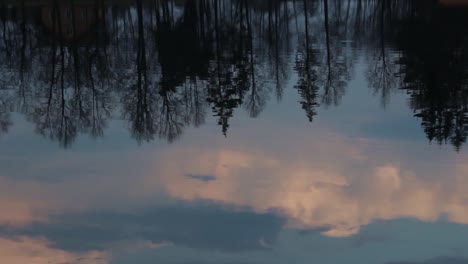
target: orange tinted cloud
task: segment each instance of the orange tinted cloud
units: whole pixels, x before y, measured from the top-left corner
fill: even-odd
[[[15,264],[61,264],[66,263],[73,264],[77,263],[98,264],[105,264],[109,263],[108,257],[106,253],[98,252],[91,252],[83,254],[74,254],[49,247],[49,243],[44,239],[34,239],[26,237],[20,237],[13,239],[0,238],[0,254],[2,263]]]
[[[355,145],[356,151],[350,151],[353,145],[343,145],[344,152],[339,149],[327,150],[337,154],[324,164],[324,158],[319,158],[317,163],[313,156],[301,156],[289,157],[283,154],[259,152],[254,149],[213,149],[197,155],[197,150],[184,149],[167,155],[167,160],[159,162],[157,170],[165,175],[163,184],[170,195],[176,198],[190,201],[200,199],[206,199],[224,203],[251,207],[260,212],[275,208],[285,212],[290,220],[289,226],[305,228],[330,227],[324,234],[331,236],[347,236],[356,234],[364,226],[378,220],[389,220],[403,218],[413,218],[425,221],[436,221],[442,216],[447,216],[449,220],[458,223],[468,224],[468,168],[458,168],[446,175],[416,175],[415,170],[406,170],[396,163],[381,161],[368,163],[362,155],[349,156],[349,153],[363,153],[359,149],[359,144]],[[217,180],[206,182],[184,176],[190,173],[215,176]],[[303,149],[296,148],[295,152],[308,152],[305,144]],[[177,164],[169,160],[178,160]],[[350,168],[349,164],[354,164],[354,168]],[[333,147],[340,147],[338,143]],[[325,150],[323,155],[328,155]]]
[[[21,201],[1,199],[0,202],[0,225],[17,226],[22,226],[27,225],[34,222],[41,222],[46,220],[46,217],[42,215],[42,213],[38,212],[38,208],[42,205],[36,204],[32,201]]]
[[[36,192],[41,190],[37,184],[24,182],[16,182],[0,177],[0,225],[17,226],[21,226],[36,222],[41,222],[46,220],[45,212],[46,210],[48,201],[41,200],[40,195]]]
[[[293,135],[287,144],[266,146],[262,144],[217,144],[202,147],[176,146],[160,151],[152,150],[134,154],[134,161],[139,160],[133,174],[94,175],[90,177],[76,177],[52,184],[38,184],[27,182],[17,182],[0,178],[0,214],[0,223],[26,224],[36,221],[47,221],[47,215],[57,211],[62,212],[95,210],[100,208],[126,210],[132,210],[132,205],[143,206],[153,206],[171,199],[191,200],[206,199],[222,203],[251,207],[260,212],[278,208],[288,216],[290,226],[304,228],[329,227],[325,234],[331,236],[347,236],[355,234],[364,226],[380,219],[387,220],[410,217],[426,221],[435,221],[445,214],[449,220],[458,223],[468,223],[468,167],[460,165],[445,171],[445,175],[434,175],[433,171],[425,169],[416,159],[406,167],[397,154],[402,150],[402,146],[388,144],[383,147],[384,152],[377,148],[375,143],[367,139],[356,139],[319,131],[311,141],[307,135]],[[112,172],[119,172],[118,164],[128,164],[119,155],[107,157],[116,165]],[[75,166],[86,166],[94,157],[88,157],[84,159],[75,159]],[[207,175],[211,180],[205,181],[187,175]],[[460,160],[453,164],[464,164],[464,156],[460,154]]]

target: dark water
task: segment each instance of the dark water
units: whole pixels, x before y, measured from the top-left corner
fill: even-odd
[[[105,264],[143,263],[199,264],[344,263],[375,264],[468,264],[468,146],[468,11],[460,0],[456,6],[436,1],[392,0],[280,0],[76,1],[1,1],[0,5],[0,263],[14,264],[77,263]]]

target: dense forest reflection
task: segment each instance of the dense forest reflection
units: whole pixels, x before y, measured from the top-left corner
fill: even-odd
[[[253,118],[258,117],[268,102],[281,99],[286,89],[295,89],[300,96],[300,104],[308,120],[313,122],[318,106],[338,106],[353,76],[355,67],[363,58],[366,63],[369,86],[384,108],[393,93],[402,89],[408,93],[410,105],[429,138],[441,144],[448,142],[459,149],[466,140],[468,128],[468,37],[468,13],[465,9],[441,7],[437,1],[361,0],[169,0],[116,2],[112,4],[107,1],[2,1],[0,9],[0,135],[13,126],[12,113],[19,112],[35,125],[37,132],[60,143],[64,147],[70,146],[79,134],[101,137],[111,119],[124,119],[133,137],[140,142],[161,138],[174,142],[188,126],[201,126],[208,114],[215,116],[221,132],[227,135],[231,118],[239,111],[246,111]]]

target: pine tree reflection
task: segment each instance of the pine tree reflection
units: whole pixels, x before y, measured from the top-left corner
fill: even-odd
[[[439,143],[450,142],[458,151],[468,137],[468,51],[467,41],[468,30],[464,25],[468,22],[467,9],[440,9],[436,7],[426,9],[425,12],[415,13],[402,22],[401,31],[398,42],[403,52],[401,62],[405,85],[405,89],[411,98],[410,104],[415,113],[422,121],[422,125],[429,139]]]
[[[442,143],[448,141],[458,148],[466,141],[466,122],[465,30],[462,26],[466,20],[459,11],[440,9],[437,2],[385,0],[293,0],[214,0],[154,1],[136,0],[129,4],[81,1],[67,2],[52,0],[33,5],[23,0],[13,5],[0,3],[1,115],[3,132],[11,126],[10,113],[19,111],[35,124],[37,132],[68,148],[79,134],[102,137],[111,117],[121,117],[127,122],[131,135],[139,142],[162,138],[171,142],[179,138],[187,127],[203,125],[211,110],[223,134],[227,136],[232,116],[245,109],[251,118],[259,117],[271,99],[281,100],[291,79],[298,80],[293,86],[299,94],[301,106],[310,122],[316,117],[318,107],[339,106],[359,58],[356,49],[366,50],[367,78],[374,94],[380,97],[384,107],[402,82],[411,97],[411,106],[423,122],[423,126],[430,139]]]

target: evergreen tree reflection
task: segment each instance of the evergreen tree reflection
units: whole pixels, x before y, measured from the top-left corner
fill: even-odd
[[[9,6],[0,2],[0,129],[5,133],[12,124],[12,112],[19,112],[35,125],[37,132],[68,148],[80,134],[102,137],[112,118],[123,117],[133,138],[140,142],[161,138],[172,142],[181,136],[187,127],[203,125],[213,115],[223,134],[228,135],[232,117],[245,110],[251,118],[259,117],[272,99],[280,100],[293,87],[297,92],[300,104],[308,120],[313,121],[320,108],[340,105],[359,59],[356,49],[364,50],[367,78],[373,94],[379,97],[384,108],[402,83],[411,100],[411,107],[420,119],[429,139],[440,143],[451,142],[458,150],[467,138],[466,73],[466,11],[441,9],[436,1],[360,0],[211,0],[157,1],[135,0],[127,5],[107,3],[102,0],[92,2],[51,0],[34,6],[23,0]]]

